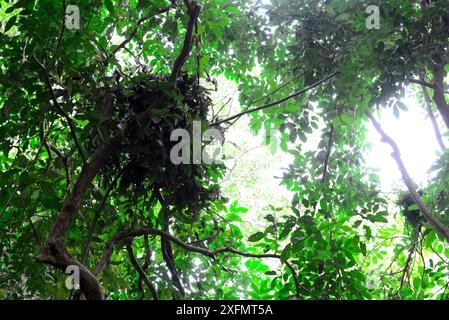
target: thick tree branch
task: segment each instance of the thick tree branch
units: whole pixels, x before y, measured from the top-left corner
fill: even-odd
[[[443,68],[444,67],[435,66],[433,69],[433,75],[435,82],[433,99],[436,104],[441,115],[447,127],[449,128],[449,105],[446,101],[445,97],[445,93],[443,89],[444,85],[444,78],[445,74]]]
[[[113,150],[111,146],[106,145],[97,149],[93,155],[91,160],[88,164],[84,166],[74,186],[73,191],[61,210],[61,212],[56,219],[49,233],[48,241],[60,244],[63,244],[65,236],[69,229],[74,216],[78,211],[81,205],[84,196],[98,172],[102,167],[107,158],[112,154]]]
[[[441,235],[449,242],[449,229],[446,227],[437,219],[434,216],[427,207],[426,207],[417,191],[416,191],[414,183],[408,173],[401,158],[400,151],[395,141],[389,136],[384,132],[379,122],[378,123],[373,114],[368,110],[366,110],[365,113],[369,118],[381,137],[383,142],[387,143],[391,146],[393,150],[392,157],[396,162],[398,166],[402,176],[403,180],[407,187],[413,199],[426,219],[427,219],[434,229]]]
[[[104,298],[103,292],[99,283],[95,276],[82,264],[72,257],[64,248],[48,241],[41,250],[40,254],[37,258],[37,261],[51,265],[59,269],[64,272],[68,266],[78,266],[80,273],[80,288],[88,300],[103,300]]]
[[[187,60],[191,52],[192,46],[192,40],[194,28],[201,10],[201,6],[195,2],[191,3],[186,0],[185,2],[187,6],[189,15],[189,20],[184,40],[183,46],[179,55],[175,61],[173,69],[170,78],[171,81],[176,82],[177,78],[178,78],[180,73],[183,66]]]
[[[37,260],[43,263],[47,263],[64,271],[70,265],[75,265],[79,267],[80,271],[80,282],[81,290],[85,295],[87,299],[100,300],[104,299],[103,293],[100,284],[96,278],[83,264],[79,262],[67,252],[64,243],[65,237],[72,223],[73,219],[80,207],[85,194],[98,172],[102,167],[109,156],[114,150],[111,146],[106,145],[97,149],[92,157],[91,161],[83,167],[72,192],[69,196],[55,220],[51,228],[46,242],[41,249]]]

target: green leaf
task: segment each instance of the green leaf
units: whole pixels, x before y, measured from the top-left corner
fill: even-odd
[[[111,14],[114,14],[114,6],[111,0],[105,0],[104,2],[106,7]]]
[[[276,271],[269,271],[265,272],[265,275],[276,275],[277,274]]]
[[[396,104],[401,110],[405,111],[409,111],[408,110],[407,104],[406,106],[402,101],[398,100],[397,102],[396,100]]]
[[[419,291],[421,287],[421,279],[418,277],[414,277],[413,280],[413,288],[415,291]]]
[[[377,215],[369,215],[367,216],[368,220],[371,220],[369,221],[374,222],[387,223],[388,221],[383,215],[379,215],[379,214]]]
[[[361,250],[363,255],[366,256],[367,251],[366,244],[363,242],[359,242],[359,246]]]
[[[14,16],[10,18],[7,23],[6,23],[4,32],[6,32],[10,30],[14,25],[16,21],[17,17],[15,16]]]
[[[254,234],[249,237],[248,240],[250,242],[256,242],[260,240],[265,237],[265,234],[262,232],[258,232]]]
[[[400,115],[399,109],[396,104],[393,106],[393,111],[395,118],[399,119]]]

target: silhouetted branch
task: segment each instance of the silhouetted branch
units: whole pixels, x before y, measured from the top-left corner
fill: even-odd
[[[184,41],[183,46],[179,55],[175,61],[173,69],[170,78],[171,81],[175,82],[177,79],[183,66],[187,60],[191,52],[192,46],[192,40],[194,28],[196,22],[198,18],[199,14],[201,10],[201,6],[194,2],[190,2],[186,0],[185,2],[188,9],[189,17],[189,21],[188,23]]]
[[[287,101],[304,93],[314,88],[319,86],[325,82],[336,76],[339,72],[335,72],[316,82],[290,95],[286,97],[271,103],[265,105],[250,109],[230,117],[223,120],[217,121],[210,126],[214,126],[219,125],[223,123],[229,122],[246,114],[259,111],[267,108],[272,107]]]
[[[445,146],[443,142],[440,130],[434,114],[432,109],[432,105],[430,97],[425,86],[421,84],[421,88],[423,93],[424,99],[429,117],[431,120],[437,141],[439,145],[442,150],[445,150]]]
[[[133,252],[132,246],[131,242],[129,242],[125,245],[127,250],[132,264],[138,273],[148,287],[152,295],[154,300],[159,300],[159,297],[156,289],[154,285],[148,278],[146,274],[139,264],[138,263]]]
[[[287,261],[283,260],[279,254],[271,253],[260,254],[244,252],[228,247],[212,250],[207,249],[190,245],[175,237],[169,233],[161,230],[150,228],[143,228],[137,230],[120,232],[115,235],[108,241],[102,257],[100,261],[92,272],[96,276],[102,272],[105,267],[109,264],[113,251],[114,247],[118,242],[147,234],[163,237],[169,241],[174,243],[186,251],[199,253],[215,260],[217,255],[226,253],[230,253],[250,258],[273,258],[278,259],[288,267],[292,273],[292,274],[296,287],[298,297],[300,289],[317,299],[320,298],[314,294],[300,284],[296,273],[292,265]]]
[[[396,162],[398,166],[402,176],[403,180],[407,187],[414,201],[417,205],[426,219],[427,219],[434,229],[448,241],[449,241],[449,229],[446,227],[437,219],[434,216],[427,207],[426,207],[417,191],[416,191],[414,183],[408,173],[401,158],[400,151],[395,141],[389,136],[384,132],[379,122],[378,123],[373,114],[370,111],[366,110],[365,113],[368,116],[375,128],[381,136],[383,142],[387,143],[391,146],[393,150],[392,157]]]

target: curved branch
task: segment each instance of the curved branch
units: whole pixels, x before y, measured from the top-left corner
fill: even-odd
[[[62,16],[60,33],[58,39],[57,45],[55,49],[54,53],[46,68],[48,70],[50,70],[54,64],[57,57],[58,52],[62,44],[62,41],[65,29],[65,24],[66,4],[66,0],[62,0]]]
[[[429,94],[425,85],[421,84],[421,88],[423,93],[424,99],[427,109],[427,111],[433,127],[437,141],[440,147],[444,152],[445,148],[445,147],[439,127],[432,109],[432,105],[431,100]]]
[[[368,116],[375,128],[381,136],[383,142],[387,143],[391,146],[393,150],[392,157],[396,162],[398,166],[402,176],[403,180],[407,187],[413,199],[421,211],[424,216],[429,222],[436,231],[441,235],[449,242],[449,229],[445,226],[437,219],[435,217],[425,205],[422,200],[415,188],[414,183],[409,175],[401,158],[400,151],[395,141],[389,136],[384,132],[379,122],[378,123],[373,114],[367,109],[364,113]]]
[[[119,51],[124,48],[130,42],[137,32],[142,23],[155,16],[169,11],[171,7],[172,6],[168,6],[168,7],[163,8],[149,14],[148,14],[141,18],[137,21],[136,26],[131,32],[128,37],[124,40],[113,50],[112,55],[113,56]],[[109,61],[111,57],[107,60],[108,61]]]
[[[326,179],[327,171],[328,171],[328,167],[330,156],[332,152],[333,139],[334,133],[334,127],[331,123],[331,129],[329,133],[329,138],[326,155],[324,163],[323,173],[322,176],[321,183],[325,183]]]
[[[85,194],[98,172],[102,167],[109,156],[114,150],[111,146],[106,145],[97,149],[88,164],[83,166],[82,170],[76,182],[72,192],[61,209],[51,228],[46,242],[41,249],[37,261],[49,264],[58,268],[64,271],[70,265],[75,265],[79,267],[80,271],[80,281],[81,289],[87,299],[98,300],[104,299],[103,292],[99,283],[95,276],[81,263],[68,253],[65,247],[64,242],[65,237],[72,223],[73,219],[80,207]]]
[[[317,299],[319,298],[300,284],[296,273],[291,263],[282,259],[281,255],[273,253],[258,254],[239,251],[233,248],[227,247],[214,250],[193,246],[186,243],[167,232],[161,230],[150,228],[143,228],[137,230],[120,232],[115,235],[108,241],[102,258],[92,272],[96,276],[100,274],[109,263],[113,252],[114,247],[118,242],[140,236],[149,234],[162,237],[175,244],[187,251],[199,253],[212,259],[216,259],[216,256],[220,254],[229,253],[251,258],[273,258],[278,259],[290,269],[296,286],[296,296],[299,296],[300,289]]]
[[[175,82],[177,79],[183,66],[187,60],[191,52],[192,46],[192,40],[194,27],[198,18],[199,14],[201,10],[201,6],[195,3],[191,3],[186,0],[185,2],[187,6],[189,15],[189,21],[188,23],[184,41],[183,46],[179,55],[175,61],[173,69],[170,78],[171,81]]]
[[[142,268],[138,263],[133,252],[131,242],[127,242],[129,243],[126,243],[126,248],[128,252],[130,259],[131,262],[134,267],[139,274],[141,279],[143,279],[143,280],[148,287],[152,295],[154,300],[159,300],[159,297],[156,289],[154,285],[148,278],[146,274]]]
[[[55,93],[52,86],[49,73],[49,69],[45,66],[35,57],[34,58],[42,69],[44,73],[44,80],[49,90],[51,99],[58,113],[65,118],[68,124],[70,132],[74,140],[76,146],[79,152],[82,159],[84,165],[88,164],[87,163],[82,147],[77,138],[72,118],[69,116],[59,104]]]
[[[122,176],[123,170],[124,169],[121,169],[108,188],[99,206],[95,211],[95,214],[91,224],[89,225],[88,232],[88,238],[86,242],[86,244],[84,248],[84,251],[81,262],[84,264],[87,262],[87,257],[88,259],[90,245],[92,241],[93,233],[95,229],[96,223],[98,219],[106,204],[107,199],[108,199],[110,194],[117,183],[119,178]]]

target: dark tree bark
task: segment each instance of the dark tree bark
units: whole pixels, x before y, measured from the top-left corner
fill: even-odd
[[[436,104],[439,111],[448,129],[449,127],[449,104],[446,102],[444,88],[444,79],[445,73],[442,67],[433,67],[434,85],[434,92],[433,99]]]

